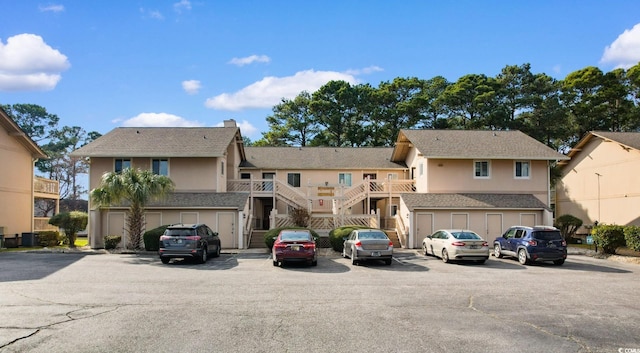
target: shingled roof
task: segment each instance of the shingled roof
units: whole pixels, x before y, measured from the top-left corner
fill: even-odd
[[[272,169],[297,169],[301,170],[310,169],[406,169],[404,161],[395,162],[389,161],[394,148],[384,147],[370,147],[348,148],[326,147],[245,147],[246,160],[241,163],[241,168]]]
[[[405,193],[400,195],[410,210],[439,208],[446,209],[540,209],[538,210],[547,209],[546,205],[536,197],[530,194],[499,194],[477,193]]]
[[[520,131],[456,130],[401,130],[397,139],[392,158],[393,161],[404,160],[412,144],[424,157],[438,159],[516,159],[539,160],[563,160],[568,158]]]
[[[215,208],[226,209],[243,210],[250,193],[236,192],[210,192],[206,193],[200,192],[177,192],[168,194],[166,198],[152,201],[146,204],[145,208],[187,208],[191,209],[196,208],[214,209]],[[129,204],[126,201],[121,204],[113,207],[128,207]]]
[[[242,141],[239,128],[234,127],[121,127],[115,129],[71,153],[71,156],[84,157],[222,157],[233,140]]]
[[[614,141],[626,147],[629,147],[640,151],[640,132],[619,132],[597,131],[591,131],[584,136],[570,151],[568,155],[569,158],[573,158],[573,156],[580,152],[583,147],[594,137],[598,137],[604,140],[610,141]],[[560,163],[560,165],[568,164],[566,163]]]
[[[7,131],[8,135],[13,137],[30,152],[33,158],[38,158],[43,159],[48,157],[43,150],[28,136],[12,118],[0,107],[0,126],[2,127]]]

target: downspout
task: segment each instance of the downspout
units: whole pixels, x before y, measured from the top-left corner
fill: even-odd
[[[32,233],[34,232],[35,222],[34,224],[35,210],[34,212],[35,204],[35,184],[34,186],[35,178],[35,163],[39,160],[36,158],[32,158],[31,182],[31,200],[30,204],[31,208],[30,213],[30,228],[29,232]]]

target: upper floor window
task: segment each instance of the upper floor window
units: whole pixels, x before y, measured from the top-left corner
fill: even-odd
[[[131,160],[129,159],[122,159],[118,158],[120,159],[115,159],[114,167],[114,171],[117,173],[121,173],[124,169],[131,168]]]
[[[152,159],[152,172],[155,174],[159,175],[168,176],[168,159]]]
[[[489,161],[475,161],[474,164],[474,177],[477,178],[489,178],[490,176],[490,165]]]
[[[423,163],[420,163],[419,166],[419,176],[422,176],[424,173],[424,168]]]
[[[528,161],[516,161],[515,164],[515,178],[521,178],[526,179],[530,177],[530,162]]]
[[[240,176],[241,179],[251,179],[251,174],[249,173],[241,173]]]
[[[288,173],[287,178],[287,180],[288,184],[294,187],[300,187],[300,173]]]
[[[347,186],[351,186],[352,184],[352,177],[351,173],[339,173],[339,183]]]

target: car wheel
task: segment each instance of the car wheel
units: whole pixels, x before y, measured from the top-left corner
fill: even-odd
[[[442,252],[442,261],[445,263],[449,263],[450,261],[448,253],[446,249],[443,249]]]
[[[427,247],[426,243],[423,243],[422,245],[422,249],[425,256],[428,256],[429,255],[427,251]]]
[[[392,259],[385,259],[385,265],[390,266],[392,263]]]
[[[520,264],[524,265],[528,264],[529,260],[528,261],[526,250],[524,249],[520,249],[518,252],[518,260]]]
[[[560,266],[560,265],[564,264],[565,260],[563,259],[558,259],[560,260],[555,260],[553,261],[554,265]]]
[[[163,264],[168,264],[170,262],[170,258],[165,257],[161,257],[160,259]]]
[[[351,259],[352,265],[356,265],[358,264],[358,260],[356,258],[356,253],[357,253],[355,249],[352,249],[351,252]]]
[[[502,258],[503,256],[501,252],[501,246],[499,244],[495,244],[494,249],[494,256],[497,258]]]
[[[221,253],[221,248],[219,244],[216,247],[216,251],[214,255],[214,257],[219,257]]]
[[[200,262],[201,264],[206,262],[208,258],[208,249],[209,248],[205,247],[202,249],[202,253],[201,256],[198,260],[199,264]]]
[[[273,266],[276,266],[277,267],[279,263],[277,263],[279,262],[275,260],[271,261],[273,262]]]
[[[311,263],[311,266],[317,266],[317,260],[313,260]]]

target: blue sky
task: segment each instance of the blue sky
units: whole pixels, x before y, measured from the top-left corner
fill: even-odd
[[[561,79],[571,72],[589,66],[598,66],[605,72],[617,67],[629,67],[640,61],[640,0],[590,1],[376,1],[219,1],[197,0],[140,1],[132,0],[90,1],[84,0],[62,1],[0,0],[0,104],[34,103],[59,116],[61,125],[76,126],[103,134],[118,126],[218,126],[226,119],[236,119],[244,135],[255,141],[268,129],[265,119],[282,97],[293,98],[303,90],[312,92],[330,80],[338,79],[375,86],[398,77],[415,77],[426,79],[441,75],[451,81],[470,73],[494,76],[506,65],[531,64],[533,72],[546,74]]]

